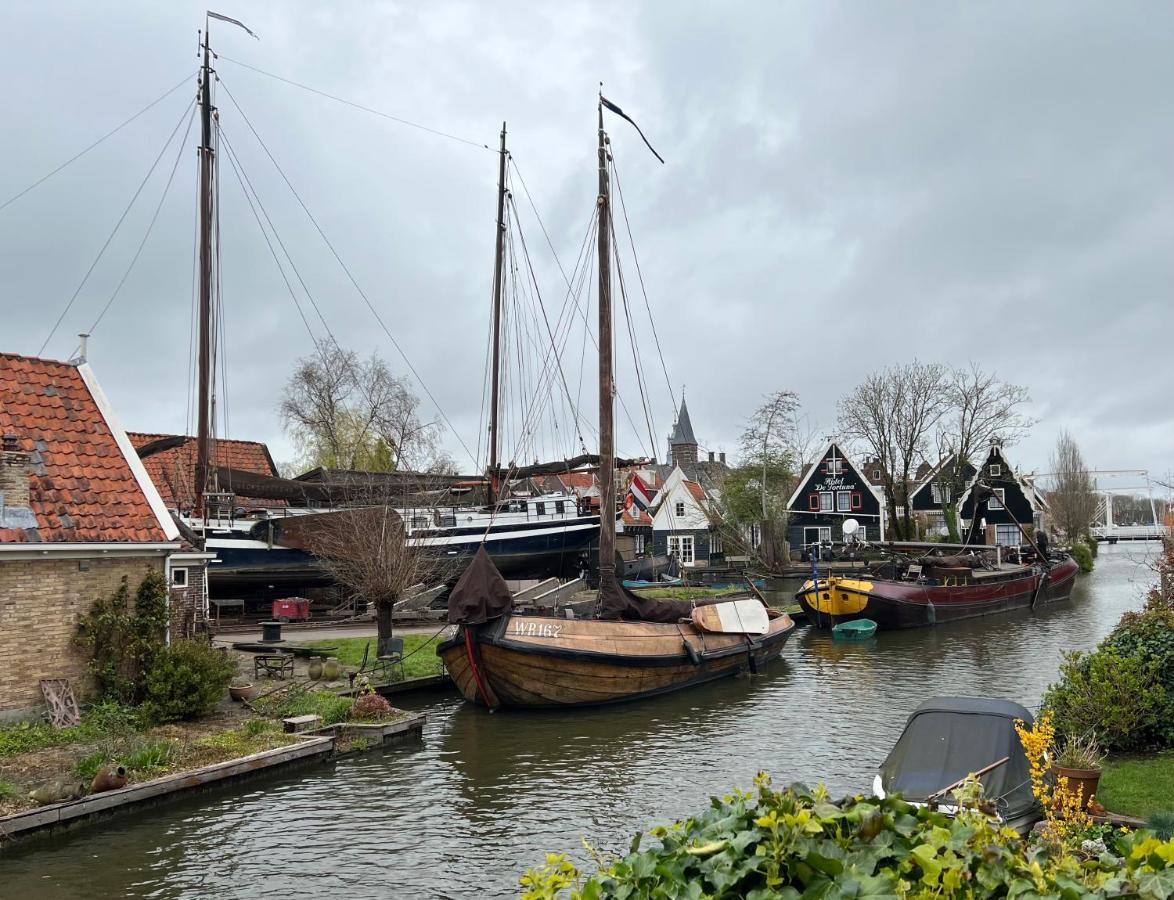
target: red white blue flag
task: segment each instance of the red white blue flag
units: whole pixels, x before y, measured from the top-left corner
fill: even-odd
[[[652,500],[652,492],[649,488],[638,475],[634,475],[630,484],[629,492],[637,506],[642,510],[646,510],[650,507]]]

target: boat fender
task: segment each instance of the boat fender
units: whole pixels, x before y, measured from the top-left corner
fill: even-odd
[[[932,601],[927,601],[927,624],[934,625],[936,624],[936,610]]]
[[[757,661],[754,655],[755,645],[748,635],[746,638],[747,644],[747,655],[749,671],[751,675],[758,675],[758,668]]]
[[[683,639],[683,643],[684,649],[692,664],[699,667],[702,663],[702,654],[695,648],[691,642]]]

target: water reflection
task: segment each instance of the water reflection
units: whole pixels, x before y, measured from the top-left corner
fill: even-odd
[[[866,643],[836,643],[825,630],[804,629],[791,639],[779,660],[754,679],[732,679],[642,703],[578,712],[490,714],[447,697],[422,702],[430,716],[425,745],[338,762],[214,793],[0,854],[0,898],[149,897],[513,897],[518,873],[550,848],[583,855],[581,837],[604,851],[623,848],[633,833],[657,821],[687,814],[733,784],[748,785],[760,767],[783,781],[826,781],[837,794],[864,789],[913,708],[929,695],[954,693],[1004,696],[1034,706],[1055,674],[1061,650],[1089,647],[1108,631],[1125,609],[1138,607],[1150,573],[1143,563],[1152,545],[1104,548],[1095,574],[1080,581],[1070,603],[930,629],[881,633]]]

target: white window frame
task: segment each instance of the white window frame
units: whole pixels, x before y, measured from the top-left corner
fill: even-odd
[[[1016,547],[1020,545],[1021,541],[1021,535],[1017,525],[995,524],[995,540],[997,546],[1007,546]]]
[[[834,492],[828,491],[820,491],[820,513],[835,512],[835,501]]]
[[[674,512],[676,517],[684,517],[686,513],[686,506],[684,501],[675,501]]]
[[[843,475],[843,459],[839,457],[832,457],[827,460],[826,467],[827,474],[832,475]]]
[[[643,555],[645,551],[645,535],[641,533],[634,533],[634,552],[638,555]]]
[[[721,534],[715,531],[710,533],[710,551],[711,555],[725,552]]]
[[[851,491],[836,491],[836,512],[851,512]]]
[[[1002,465],[997,463],[992,463],[989,467],[989,475],[992,477],[1002,477]]]
[[[694,535],[669,535],[668,540],[668,552],[670,556],[675,556],[680,564],[684,566],[693,566],[695,558],[694,551]]]
[[[1005,498],[1005,488],[994,488],[992,497],[988,502],[987,510],[1002,510],[1006,509]]]
[[[172,587],[181,588],[186,588],[190,585],[188,567],[175,567],[171,569],[171,583]]]
[[[932,502],[941,506],[944,502],[949,502],[951,495],[951,490],[949,485],[944,486],[939,482],[934,481],[931,485],[931,490]],[[945,499],[943,502],[943,496]]]

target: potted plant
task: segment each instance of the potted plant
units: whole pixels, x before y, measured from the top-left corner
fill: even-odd
[[[1101,775],[1103,761],[1106,755],[1101,749],[1094,733],[1090,732],[1081,735],[1069,735],[1058,750],[1051,768],[1057,780],[1067,778],[1068,790],[1079,798],[1079,810],[1087,810],[1090,799],[1095,795]]]
[[[250,700],[255,697],[257,692],[255,686],[251,683],[235,681],[229,687],[230,698],[234,701],[239,701]]]

